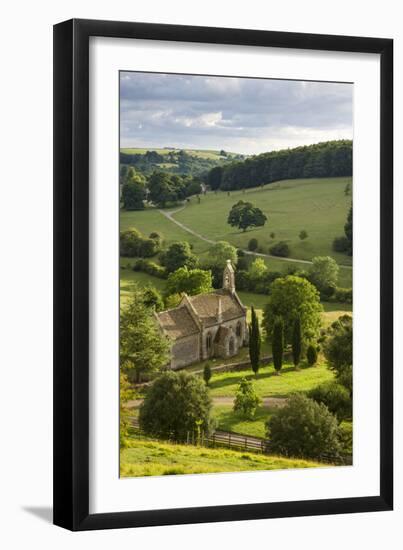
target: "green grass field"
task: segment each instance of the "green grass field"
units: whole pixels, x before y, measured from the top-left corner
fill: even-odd
[[[226,240],[241,248],[246,248],[250,237],[256,237],[263,248],[267,248],[277,240],[287,240],[291,249],[291,257],[309,261],[315,255],[331,255],[341,264],[351,265],[351,258],[343,254],[332,252],[332,242],[335,237],[343,234],[343,228],[351,202],[351,197],[344,194],[345,186],[352,178],[328,178],[326,179],[311,179],[289,180],[270,184],[263,188],[256,188],[245,191],[231,191],[229,197],[226,192],[210,193],[203,197],[200,205],[195,201],[182,211],[175,214],[175,218],[187,226],[203,235],[216,240]],[[229,226],[226,222],[229,211],[234,203],[241,199],[249,201],[261,208],[268,217],[268,221],[264,227],[243,232]],[[307,230],[309,236],[306,240],[300,241],[298,234],[303,229]],[[274,241],[269,236],[272,231],[276,234]]]
[[[252,189],[244,193],[240,191],[232,192],[229,197],[225,192],[209,193],[201,198],[201,204],[193,197],[185,208],[173,214],[174,218],[187,227],[212,240],[225,240],[238,247],[246,249],[249,239],[255,236],[267,254],[271,245],[280,240],[288,241],[291,251],[290,257],[303,260],[309,260],[318,255],[331,255],[341,265],[351,265],[352,257],[332,251],[332,243],[334,238],[343,234],[345,221],[352,197],[344,196],[345,185],[352,178],[329,178],[326,179],[292,180],[271,184],[264,188]],[[177,225],[156,209],[149,208],[143,211],[132,212],[122,211],[120,217],[120,230],[135,227],[147,236],[153,231],[158,231],[163,235],[166,245],[179,240],[186,240],[192,245],[194,252],[201,258],[205,257],[211,245]],[[229,210],[239,199],[248,200],[262,208],[268,217],[268,221],[264,227],[243,232],[230,227],[226,222]],[[271,271],[285,271],[290,265],[301,269],[308,269],[309,265],[280,258],[265,258],[266,264]],[[339,286],[352,287],[352,267],[340,267],[339,278]],[[302,242],[298,236],[301,229],[305,229],[309,236]],[[276,234],[275,239],[269,238],[272,231]]]
[[[145,439],[131,439],[130,447],[121,451],[120,460],[120,473],[122,477],[190,474],[266,470],[273,470],[295,468],[323,467],[323,464],[300,459],[289,459],[281,457],[244,452],[233,451],[225,449],[216,449],[186,445],[178,445],[165,442],[153,441]]]
[[[213,374],[209,384],[211,397],[234,397],[240,382],[242,378],[247,378],[253,381],[257,394],[261,397],[285,397],[290,394],[296,392],[308,391],[313,388],[322,383],[332,380],[334,376],[324,363],[320,363],[313,367],[307,367],[302,365],[299,371],[296,371],[293,364],[285,363],[279,376],[275,374],[274,366],[270,365],[261,368],[257,376],[249,369],[242,371],[236,371]]]
[[[217,429],[262,438],[266,438],[265,429],[265,424],[275,409],[262,406],[258,407],[258,408],[253,419],[249,420],[244,418],[240,413],[233,411],[233,405],[214,405],[213,410],[213,416],[217,423]]]

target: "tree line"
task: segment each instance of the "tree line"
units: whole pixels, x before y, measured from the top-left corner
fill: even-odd
[[[205,174],[215,166],[227,163],[234,159],[238,160],[243,159],[243,155],[229,155],[224,151],[220,151],[220,156],[208,158],[201,157],[195,154],[191,154],[183,150],[171,151],[165,154],[161,154],[156,151],[151,150],[144,153],[132,153],[120,152],[120,166],[131,166],[145,174],[149,174],[156,170],[162,169],[169,173],[187,175],[200,175]]]
[[[352,140],[340,140],[319,143],[312,145],[265,153],[248,158],[240,162],[233,162],[227,165],[213,167],[207,175],[207,184],[214,190],[220,189],[227,191],[254,187],[285,179],[352,176]]]

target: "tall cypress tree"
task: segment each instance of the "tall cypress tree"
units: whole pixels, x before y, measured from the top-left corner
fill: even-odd
[[[297,368],[300,362],[302,346],[301,325],[300,317],[296,317],[294,321],[293,328],[292,349],[293,361],[296,368]]]
[[[255,374],[257,374],[259,369],[260,363],[260,358],[261,340],[259,322],[255,311],[254,306],[251,306],[251,323],[249,327],[249,353],[251,364],[252,369]]]
[[[283,362],[284,342],[284,324],[283,320],[280,316],[275,322],[273,329],[272,340],[272,345],[273,363],[275,369],[278,375],[282,367]]]
[[[353,214],[352,205],[351,205],[344,228],[345,234],[348,241],[347,253],[350,255],[354,254],[353,253]]]

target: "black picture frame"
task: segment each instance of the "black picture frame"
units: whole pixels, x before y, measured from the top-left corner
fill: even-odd
[[[84,530],[270,518],[392,510],[393,502],[393,234],[393,39],[319,35],[251,30],[72,19],[54,26],[54,524],[72,530]],[[381,54],[380,185],[381,230],[380,391],[380,494],[362,497],[288,502],[247,504],[93,514],[89,512],[89,242],[89,41],[92,36],[187,42],[367,53]]]

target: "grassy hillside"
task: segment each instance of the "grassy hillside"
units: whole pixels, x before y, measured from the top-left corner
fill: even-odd
[[[250,368],[243,371],[233,371],[214,374],[210,381],[210,395],[213,397],[234,397],[240,382],[244,378],[252,379],[257,394],[261,397],[284,397],[293,393],[310,390],[322,383],[333,380],[334,374],[324,363],[320,363],[316,366],[312,367],[307,367],[301,366],[300,370],[296,371],[293,364],[289,363],[285,363],[281,371],[281,375],[277,376],[272,365],[261,368],[257,376],[254,375]]]
[[[209,193],[201,198],[200,205],[194,197],[184,208],[174,208],[173,218],[198,234],[212,240],[226,240],[238,247],[247,248],[248,241],[253,237],[257,238],[264,253],[268,253],[271,245],[280,240],[288,241],[291,251],[291,257],[309,261],[316,255],[331,255],[341,265],[351,265],[352,258],[344,254],[334,252],[331,247],[334,237],[342,235],[351,199],[343,194],[346,184],[352,178],[331,178],[329,179],[291,180],[272,184],[263,188],[249,190],[245,193],[238,191],[232,191],[229,196],[226,192]],[[121,231],[134,226],[145,235],[149,235],[152,231],[158,231],[163,235],[166,245],[179,240],[186,240],[192,245],[195,254],[202,258],[207,254],[210,244],[176,224],[157,209],[150,208],[143,211],[121,212],[120,219]],[[239,199],[248,200],[262,208],[268,217],[268,221],[264,227],[243,232],[230,227],[226,222],[229,210]],[[306,270],[308,265],[301,262],[290,262],[282,258],[264,258],[270,271],[284,271],[291,265]],[[339,278],[339,286],[352,287],[352,267],[340,267]],[[299,233],[303,228],[308,232],[308,238],[302,242],[299,238]],[[275,239],[270,238],[270,232],[275,232]]]
[[[352,198],[344,195],[344,189],[351,178],[328,178],[326,179],[311,179],[289,180],[271,184],[261,188],[250,189],[245,192],[238,191],[210,193],[203,197],[200,204],[193,200],[186,208],[173,215],[175,219],[197,232],[211,239],[228,241],[240,248],[246,248],[251,237],[257,238],[265,253],[268,249],[276,241],[287,241],[291,250],[291,257],[304,260],[309,260],[318,255],[332,255],[339,264],[351,265],[351,257],[332,251],[333,238],[344,234],[344,226]],[[235,228],[231,228],[227,223],[228,214],[232,206],[240,199],[251,202],[263,210],[269,219],[264,227],[243,232]],[[308,238],[302,242],[299,238],[299,232],[303,229],[308,232]],[[270,232],[275,232],[275,240],[270,239]]]
[[[120,472],[122,477],[205,473],[268,470],[298,468],[319,467],[324,465],[312,461],[271,456],[252,453],[232,451],[227,449],[216,449],[174,444],[143,439],[132,439],[129,448],[122,450],[120,457]]]

